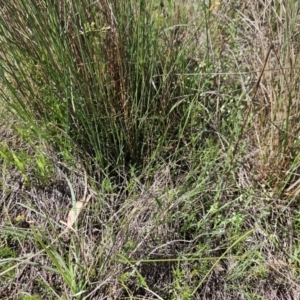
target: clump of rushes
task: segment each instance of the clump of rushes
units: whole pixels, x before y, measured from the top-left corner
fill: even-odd
[[[8,1],[3,4],[3,16],[1,20],[1,31],[3,47],[1,75],[5,88],[3,95],[10,104],[11,109],[40,136],[44,135],[51,141],[63,157],[67,139],[70,148],[79,152],[83,161],[87,162],[87,166],[92,173],[102,170],[112,171],[132,165],[142,167],[156,153],[167,146],[171,153],[175,151],[190,117],[186,109],[193,99],[186,95],[184,79],[176,77],[175,73],[184,73],[186,66],[184,59],[184,45],[180,49],[173,43],[165,42],[167,34],[163,32],[158,20],[163,20],[160,9],[147,1],[131,1],[125,4],[120,1],[109,4],[105,1],[56,1],[52,4],[47,2],[23,1],[17,4],[13,1]]]

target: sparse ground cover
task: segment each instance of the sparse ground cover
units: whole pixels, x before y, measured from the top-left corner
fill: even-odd
[[[86,0],[18,1],[0,1],[1,58],[0,73],[1,116],[0,121],[1,209],[0,228],[0,299],[300,299],[299,263],[299,130],[299,1],[187,1],[183,4],[170,1],[90,1]]]

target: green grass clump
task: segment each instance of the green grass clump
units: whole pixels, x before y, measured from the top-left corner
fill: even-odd
[[[27,124],[27,130],[33,130],[35,134],[52,142],[63,159],[67,154],[65,140],[69,142],[69,147],[79,152],[83,161],[87,161],[86,168],[95,163],[98,169],[113,171],[135,164],[139,169],[148,163],[155,154],[167,146],[175,155],[180,144],[190,142],[189,134],[192,112],[201,91],[190,93],[191,79],[180,75],[189,72],[189,59],[186,54],[188,44],[183,44],[180,48],[173,43],[172,28],[165,28],[161,25],[163,18],[161,9],[146,1],[109,4],[104,1],[92,5],[87,1],[74,1],[67,4],[59,1],[56,6],[32,2],[22,2],[17,5],[8,1],[4,6],[4,16],[1,26],[2,35],[9,43],[4,44],[6,56],[2,66],[2,79],[5,83],[6,89],[3,95],[12,111]],[[52,16],[45,19],[45,15]]]
[[[286,3],[254,3],[250,1],[187,1],[183,4],[166,1],[57,0],[53,1],[1,1],[0,32],[0,108],[0,163],[2,171],[0,207],[1,213],[0,278],[5,288],[0,290],[0,298],[11,297],[15,299],[122,299],[266,299],[273,295],[299,295],[299,233],[298,193],[299,147],[298,62],[297,30],[299,6],[297,0]]]

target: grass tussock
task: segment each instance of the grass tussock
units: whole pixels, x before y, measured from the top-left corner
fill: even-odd
[[[100,0],[0,1],[0,56],[1,134],[0,155],[2,170],[1,184],[0,299],[296,299],[299,294],[299,245],[297,201],[299,190],[299,161],[298,48],[299,2],[212,1],[208,4],[191,0],[184,4],[175,4],[170,1],[112,1]]]

